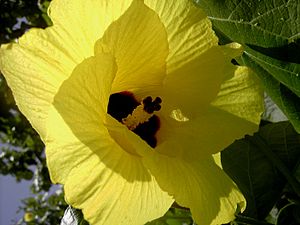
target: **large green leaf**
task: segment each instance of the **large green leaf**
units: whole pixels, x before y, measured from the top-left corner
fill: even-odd
[[[217,34],[222,36],[222,40],[229,40],[241,43],[245,48],[242,63],[252,68],[261,79],[266,91],[273,100],[282,110],[286,115],[300,134],[300,108],[299,104],[300,100],[300,38],[300,0],[203,0],[199,0],[198,4],[204,8],[212,21]]]
[[[245,53],[242,57],[241,63],[250,67],[255,71],[257,75],[260,79],[268,94],[273,100],[281,109],[285,114],[291,122],[298,133],[300,133],[300,98],[284,85],[274,78],[265,68],[260,65],[247,54]]]
[[[224,169],[237,184],[243,193],[247,200],[247,208],[243,215],[258,219],[264,219],[280,196],[283,189],[287,182],[284,176],[278,171],[276,166],[270,161],[262,151],[267,146],[262,146],[260,142],[257,141],[258,138],[263,140],[271,151],[279,158],[288,169],[293,170],[300,156],[300,137],[288,122],[282,122],[263,126],[253,137],[247,137],[234,143],[222,152],[222,164]]]
[[[300,15],[300,4],[299,0],[199,0],[200,6],[204,8],[216,27],[233,40],[245,44],[250,44],[267,48],[272,47],[281,47],[296,42],[300,35],[300,25],[299,21]]]
[[[299,98],[300,96],[300,64],[284,61],[286,62],[271,57],[261,53],[249,47],[245,47],[245,54],[258,64],[258,65],[262,67],[269,73],[273,75],[275,79],[276,79],[286,86],[290,88]],[[300,51],[299,53],[299,60],[300,58]]]

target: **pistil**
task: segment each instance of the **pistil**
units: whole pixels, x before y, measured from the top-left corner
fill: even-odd
[[[149,96],[144,99],[143,100],[141,104],[134,109],[132,113],[127,116],[127,117],[122,119],[122,123],[128,127],[128,129],[132,130],[136,129],[139,124],[142,124],[148,121],[153,116],[155,111],[159,111],[161,109],[161,105],[160,105],[162,101],[159,97],[156,97],[154,101],[152,101],[152,97]]]

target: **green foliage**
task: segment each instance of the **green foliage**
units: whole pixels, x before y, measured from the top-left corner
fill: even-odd
[[[150,222],[145,225],[184,225],[182,224],[188,225],[192,225],[194,224],[192,219],[190,211],[188,209],[178,208],[173,207],[169,209],[169,210],[164,216],[160,218]]]
[[[19,37],[27,30],[33,27],[40,27],[44,28],[50,25],[50,21],[46,14],[46,10],[49,4],[50,0],[1,0],[0,3],[1,4],[0,11],[0,44],[9,42],[14,39]]]
[[[280,211],[287,203],[298,201],[300,194],[299,184],[290,172],[295,170],[300,162],[300,136],[293,128],[289,122],[282,122],[281,123],[269,124],[262,126],[260,130],[251,137],[249,136],[241,140],[237,141],[222,152],[222,164],[224,169],[236,183],[244,195],[247,200],[247,207],[243,215],[254,219],[263,220],[265,219],[275,204],[280,203],[276,206]],[[288,185],[297,190],[284,188]]]
[[[10,174],[15,177],[18,182],[22,179],[29,180],[34,179],[34,184],[31,189],[35,192],[44,191],[48,191],[51,186],[49,175],[47,170],[46,161],[44,153],[44,146],[36,132],[32,128],[28,122],[19,112],[14,109],[10,109],[9,111],[3,113],[7,117],[0,117],[0,141],[2,144],[0,150],[0,173],[4,175]]]
[[[244,0],[201,0],[198,4],[205,9],[218,33],[223,35],[228,42],[228,40],[241,43],[245,48],[244,54],[238,62],[252,68],[261,80],[268,94],[283,111],[289,119],[297,131],[300,132],[300,108],[299,104],[300,100],[300,59],[299,55],[300,49],[300,1],[298,0],[252,0],[248,1]]]
[[[299,97],[295,94],[283,84],[279,82],[275,77],[254,61],[246,54],[242,55],[243,64],[244,64],[250,67],[254,70],[264,86],[267,93],[271,96],[273,100],[282,110],[289,119],[297,131],[299,132],[300,122],[300,108],[299,101],[300,101]]]
[[[202,0],[197,3],[205,9],[210,18],[222,44],[234,41],[242,44],[244,48],[244,54],[237,61],[252,68],[260,79],[267,93],[286,115],[298,133],[300,133],[300,60],[299,56],[300,48],[300,0],[249,0]],[[222,154],[222,162],[225,170],[235,181],[244,194],[247,200],[247,208],[242,217],[237,217],[236,222],[243,224],[248,220],[247,224],[259,224],[269,213],[271,209],[285,212],[284,214],[280,213],[273,216],[272,223],[283,224],[298,224],[295,213],[284,211],[291,208],[286,206],[292,202],[299,201],[299,182],[293,177],[291,172],[299,161],[300,138],[288,123],[279,123],[265,126],[255,135],[236,142],[225,150]],[[293,188],[286,188],[288,184]],[[286,222],[288,216],[289,223]]]
[[[47,225],[60,224],[60,221],[63,215],[63,210],[68,207],[64,200],[64,194],[60,190],[50,196],[48,193],[38,194],[33,197],[28,198],[22,201],[24,205],[20,209],[25,212],[24,219],[20,220],[18,224],[24,224],[33,225],[40,224]],[[29,218],[31,219],[26,218],[28,214],[33,218]]]
[[[38,136],[33,130],[24,118],[17,112],[14,113],[16,114],[6,118],[0,118],[0,140],[2,144],[1,151],[0,160],[1,158],[0,166],[0,172],[5,175],[10,174],[16,177],[17,180],[24,179],[28,180],[32,179],[35,170],[30,168],[33,166],[45,165],[45,159],[42,154],[43,154],[43,145]]]
[[[287,46],[290,44],[299,44],[299,32],[300,28],[299,21],[299,0],[217,0],[200,0],[199,5],[204,8],[216,27],[232,40],[244,44],[246,44],[268,48]]]
[[[19,112],[14,109],[4,113],[7,117],[0,117],[0,143],[2,143],[0,149],[0,173],[4,175],[11,175],[15,177],[17,181],[26,180],[32,180],[31,190],[35,197],[30,197],[23,200],[20,209],[26,215],[17,224],[41,224],[46,225],[59,224],[64,210],[67,206],[64,200],[64,196],[62,192],[51,194],[50,189],[52,186],[46,164],[46,161],[44,151],[44,146],[36,132],[32,128],[28,122]],[[31,220],[25,219],[29,214],[33,217]]]
[[[278,224],[299,224],[298,219],[292,211],[299,208],[293,205],[299,202],[299,183],[291,173],[299,162],[300,139],[296,132],[300,133],[300,59],[299,55],[300,49],[300,0],[292,0],[201,0],[196,3],[204,8],[212,22],[221,44],[225,44],[233,41],[241,43],[244,48],[244,54],[236,60],[239,64],[249,66],[258,76],[267,93],[280,108],[288,118],[296,131],[292,127],[289,123],[270,124],[263,127],[255,135],[236,142],[225,150],[222,154],[222,162],[225,170],[235,181],[244,194],[247,200],[247,210],[236,218],[235,224],[260,224],[264,220]],[[268,213],[279,209],[279,213]],[[292,201],[293,207],[289,206]]]
[[[294,225],[299,225],[300,223],[300,204],[290,203],[281,209],[278,215],[278,219],[277,220],[276,225],[287,225],[285,224]]]

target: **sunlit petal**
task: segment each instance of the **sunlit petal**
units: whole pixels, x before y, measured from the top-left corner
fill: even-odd
[[[131,154],[122,148],[110,133],[105,123],[109,123],[106,119],[106,109],[112,82],[116,72],[116,65],[113,57],[106,53],[99,54],[84,61],[76,67],[70,78],[63,83],[55,97],[50,111],[47,125],[48,129],[46,145],[47,161],[50,171],[51,178],[53,182],[63,183],[67,202],[75,207],[82,209],[85,217],[91,224],[143,224],[163,215],[174,201],[168,194],[159,188],[154,177],[142,163],[139,156],[135,154]],[[136,193],[147,193],[147,195],[140,195]],[[120,212],[125,216],[118,216]],[[160,199],[159,204],[155,199]]]
[[[39,133],[43,139],[46,132],[45,121],[48,109],[59,86],[71,73],[76,64],[76,55],[66,50],[67,46],[62,37],[57,34],[55,29],[49,28],[44,31],[39,29],[34,29],[29,31],[19,40],[18,44],[9,44],[1,46],[0,59],[0,68],[5,77],[10,88],[12,89],[15,100],[20,110],[28,119],[32,125]]]
[[[200,55],[204,53],[212,47],[217,46],[218,40],[211,28],[211,23],[203,11],[195,6],[192,1],[187,0],[165,1],[161,1],[145,0],[145,4],[154,10],[159,16],[167,31],[170,51],[167,61],[167,68],[168,74],[170,74],[177,69],[199,57]]]
[[[123,16],[109,26],[104,35],[97,43],[95,47],[95,52],[107,51],[112,52],[116,59],[118,70],[112,89],[112,93],[120,92],[125,90],[134,92],[137,96],[141,96],[145,95],[144,92],[151,93],[153,90],[161,87],[166,73],[166,60],[168,53],[168,43],[166,31],[164,27],[156,13],[145,5],[144,5],[142,1],[133,1],[133,3]]]
[[[236,186],[224,172],[215,164],[211,156],[205,160],[201,161],[196,160],[192,161],[187,161],[174,157],[170,157],[159,154],[149,153],[146,157],[142,157],[144,162],[157,179],[158,182],[162,189],[168,191],[169,195],[173,195],[179,205],[190,208],[194,219],[197,224],[210,225],[217,225],[227,223],[234,219],[234,214],[238,206],[243,210],[245,207],[245,199],[239,191]]]
[[[104,32],[110,24],[121,16],[128,8],[133,0],[124,0],[120,1],[116,0],[106,0],[102,1],[96,0],[91,0],[87,1],[83,0],[53,0],[50,5],[48,12],[50,17],[54,24],[60,28],[61,33],[65,33],[67,36],[67,40],[76,43],[75,50],[80,51],[82,57],[88,57],[93,55],[95,42],[104,34]]]

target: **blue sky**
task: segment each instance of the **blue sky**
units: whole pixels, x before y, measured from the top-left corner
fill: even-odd
[[[30,193],[29,186],[31,182],[23,181],[19,183],[18,184],[12,176],[4,176],[0,175],[0,225],[14,225],[13,220],[16,222],[17,221],[23,216],[22,213],[16,214],[16,213],[18,209],[21,204],[21,199],[23,199],[30,196]]]

